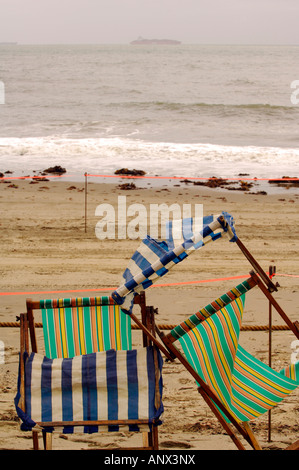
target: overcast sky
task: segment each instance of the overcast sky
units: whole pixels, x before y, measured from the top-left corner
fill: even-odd
[[[223,44],[299,44],[299,0],[0,0],[0,41],[12,41],[24,44],[70,43],[91,43],[102,44],[128,43],[139,36],[150,38],[165,38],[178,39],[184,43]]]

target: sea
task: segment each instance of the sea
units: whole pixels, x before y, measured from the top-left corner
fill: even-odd
[[[58,165],[66,169],[65,178],[76,181],[83,180],[85,174],[112,177],[116,170],[123,168],[143,170],[148,177],[206,178],[210,177],[239,179],[240,175],[259,180],[299,176],[299,46],[229,45],[197,45],[193,44],[167,45],[12,45],[0,44],[0,172],[15,176],[35,175],[47,168]]]

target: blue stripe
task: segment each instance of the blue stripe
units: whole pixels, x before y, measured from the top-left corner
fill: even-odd
[[[203,238],[205,238],[213,233],[213,232],[209,226],[207,226],[203,228],[202,234]]]
[[[138,286],[137,282],[133,279],[129,280],[129,281],[125,283],[125,285],[128,291],[132,290]]]
[[[97,406],[97,385],[96,376],[97,378],[96,369],[96,353],[92,353],[90,354],[82,356],[82,382],[83,404],[83,420],[97,420],[98,413]],[[97,432],[98,428],[97,426],[84,426],[84,432],[92,433],[93,432]]]
[[[131,271],[127,268],[126,268],[123,274],[123,279],[124,277],[125,281],[128,281],[133,277]]]
[[[128,389],[128,419],[138,419],[139,415],[138,414],[138,399],[139,395],[138,384],[137,358],[137,350],[127,351],[127,367]],[[136,423],[135,425],[129,425],[129,431],[137,431],[140,429]]]
[[[154,418],[156,413],[155,412],[155,369],[154,364],[153,349],[154,348],[151,347],[147,348],[147,362],[148,384],[148,415],[150,419]]]
[[[185,218],[184,220],[183,218],[182,231],[182,232],[184,240],[187,240],[193,237],[193,219],[191,218]]]
[[[62,375],[61,379],[62,399],[63,421],[73,421],[73,406],[72,383],[72,369],[73,359],[67,358],[68,359],[63,359],[62,364]],[[66,426],[63,431],[65,434],[74,432],[74,426]]]
[[[160,277],[161,277],[167,273],[169,271],[164,267],[162,268],[161,268],[155,273]]]
[[[137,251],[133,254],[132,259],[135,263],[142,271],[147,268],[151,265],[147,259]]]
[[[174,249],[173,232],[173,222],[171,221],[170,220],[166,226],[166,237],[168,245],[168,246],[170,249]]]
[[[215,234],[213,231],[212,237],[211,235],[213,241],[214,241],[222,237],[222,233],[220,232]]]
[[[145,289],[149,287],[153,284],[153,281],[152,281],[148,279],[145,280],[145,281],[141,283],[143,287],[143,289]]]
[[[118,304],[120,305],[124,303],[125,298],[120,296],[117,292],[113,292],[112,295],[113,300]]]
[[[41,393],[42,409],[41,415],[42,421],[47,422],[52,421],[52,366],[53,360],[46,357],[44,357],[41,368],[42,368],[41,383]]]
[[[107,384],[108,406],[108,420],[118,420],[118,398],[117,377],[116,350],[109,350],[106,354],[106,376]],[[115,425],[108,426],[108,431],[118,431],[119,426]]]
[[[33,352],[25,363],[25,368],[26,366],[25,373],[25,395],[26,399],[25,404],[25,412],[30,418],[31,416],[32,409],[31,404],[31,390],[32,370],[32,363],[34,355],[34,353]]]
[[[204,226],[207,225],[211,224],[214,220],[214,216],[212,215],[208,215],[210,216],[204,216],[203,219],[203,224]]]
[[[170,262],[177,258],[177,255],[172,251],[163,256],[160,260],[161,264],[164,266],[165,266]]]
[[[142,240],[142,243],[146,246],[151,249],[151,251],[157,255],[159,257],[164,254],[170,249],[165,241],[160,242],[152,238],[151,238],[148,234],[146,238]]]
[[[185,259],[188,255],[188,254],[184,252],[182,253],[178,256],[178,260],[177,263]]]

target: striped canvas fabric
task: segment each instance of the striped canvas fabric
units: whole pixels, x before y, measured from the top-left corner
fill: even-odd
[[[130,314],[132,311],[134,295],[152,285],[158,279],[167,274],[169,270],[196,250],[201,248],[211,241],[215,241],[223,236],[223,234],[227,234],[231,243],[237,239],[234,227],[234,221],[230,214],[223,212],[222,214],[203,217],[202,222],[202,228],[199,232],[193,233],[193,219],[184,219],[180,221],[181,225],[180,237],[174,237],[173,233],[174,227],[177,233],[178,221],[168,226],[166,241],[160,241],[147,236],[132,257],[128,266],[123,275],[124,282],[117,290],[113,292],[112,296],[116,303],[122,305],[123,310]]]
[[[18,404],[19,394],[16,401],[17,412],[22,421],[21,430],[30,430],[38,423],[69,421],[144,419],[148,422],[145,429],[135,424],[124,427],[120,429],[133,431],[148,430],[155,419],[155,424],[161,424],[161,416],[163,412],[162,395],[162,359],[159,351],[151,347],[128,351],[118,351],[112,350],[64,359],[50,359],[33,352],[27,359],[25,365],[25,412],[21,411]],[[118,431],[120,426],[116,425],[100,426],[68,426],[63,428],[64,433],[82,432],[89,433],[105,431]],[[155,378],[155,359],[158,363],[159,377]]]
[[[299,361],[298,361],[295,363],[291,364],[285,368],[280,371],[281,374],[299,383]]]
[[[111,297],[106,296],[102,297],[40,300],[40,306],[42,313],[45,353],[48,358],[66,358],[101,351],[112,349],[121,350],[127,350],[132,348],[131,332],[131,320],[128,315],[124,314],[119,306],[115,304]]]
[[[250,279],[243,282],[205,307],[201,309],[193,315],[179,325],[172,329],[170,333],[174,340],[177,340],[187,332],[191,330],[209,317],[216,312],[231,302],[250,290],[256,284],[251,284]]]
[[[244,306],[245,294],[243,295],[184,334],[178,340],[188,361],[201,377],[213,390],[224,405],[230,411],[237,421],[242,422],[254,419],[275,406],[295,389],[299,384],[298,378],[294,380],[274,370],[255,358],[238,344]]]

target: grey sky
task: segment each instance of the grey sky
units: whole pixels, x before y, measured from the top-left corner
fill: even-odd
[[[167,38],[178,39],[185,43],[236,44],[299,44],[299,0],[294,0],[0,0],[0,41],[14,41],[27,44],[64,43],[127,43],[141,35],[148,38]]]

